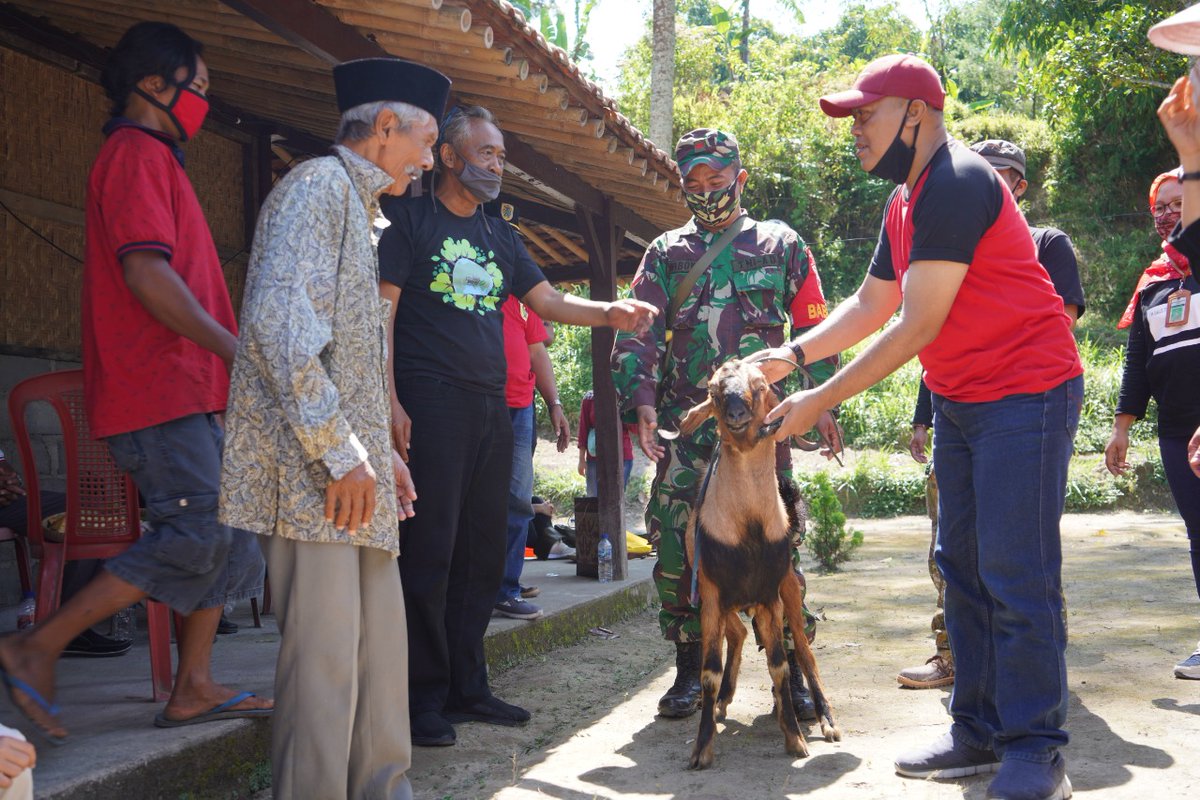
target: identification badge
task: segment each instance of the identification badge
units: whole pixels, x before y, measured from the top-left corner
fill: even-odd
[[[1187,324],[1189,317],[1191,292],[1182,288],[1170,294],[1167,299],[1167,311],[1165,328],[1181,327]]]

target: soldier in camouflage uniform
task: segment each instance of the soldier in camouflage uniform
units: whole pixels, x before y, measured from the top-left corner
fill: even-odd
[[[677,430],[685,412],[706,399],[708,378],[720,363],[783,344],[788,321],[796,332],[815,325],[828,315],[812,254],[797,234],[783,222],[746,220],[741,231],[697,279],[672,319],[666,319],[677,288],[704,252],[741,215],[740,196],[748,175],[741,167],[736,139],[730,133],[700,128],[682,136],[675,154],[684,182],[685,200],[695,216],[687,225],[660,235],[648,248],[632,284],[633,297],[662,309],[651,330],[643,335],[618,334],[612,358],[616,386],[624,413],[636,412],[640,446],[657,467],[646,512],[647,534],[659,546],[654,578],[661,602],[660,623],[664,636],[678,645],[676,685],[659,701],[659,714],[670,717],[688,717],[699,705],[700,631],[699,609],[691,602],[692,572],[685,559],[683,537],[695,494],[717,441],[715,423],[706,423],[692,436],[659,443],[655,429]],[[835,370],[836,359],[811,366],[817,381],[825,381]],[[790,449],[782,444],[778,451],[778,468],[790,472]],[[832,442],[839,434],[831,417],[819,426]],[[794,698],[811,712],[811,700]],[[816,624],[806,619],[810,640]],[[793,687],[797,696],[804,689],[801,682]],[[798,575],[798,551],[793,550]]]

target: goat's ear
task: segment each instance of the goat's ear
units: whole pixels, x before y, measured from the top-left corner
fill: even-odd
[[[704,421],[713,416],[713,403],[710,397],[702,403],[689,410],[683,419],[680,425],[680,432],[690,436]]]
[[[770,385],[765,388],[764,397],[765,411],[769,413],[772,410],[781,402],[780,399]]]

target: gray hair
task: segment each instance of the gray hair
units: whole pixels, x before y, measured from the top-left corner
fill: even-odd
[[[456,151],[461,152],[461,146],[470,134],[471,123],[476,120],[487,122],[499,128],[495,115],[489,109],[476,105],[465,105],[456,108],[448,120],[444,124],[441,131],[441,142],[450,144]]]
[[[366,140],[373,134],[375,122],[379,114],[386,110],[393,112],[399,120],[399,129],[403,131],[424,120],[428,115],[427,111],[407,103],[396,101],[376,101],[355,106],[342,113],[338,130],[334,140],[336,144]]]

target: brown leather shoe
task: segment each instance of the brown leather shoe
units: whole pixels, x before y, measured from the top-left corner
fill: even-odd
[[[923,689],[936,688],[950,685],[954,683],[954,668],[942,655],[935,655],[927,660],[923,666],[902,669],[897,676],[898,682],[905,687],[915,689]]]

